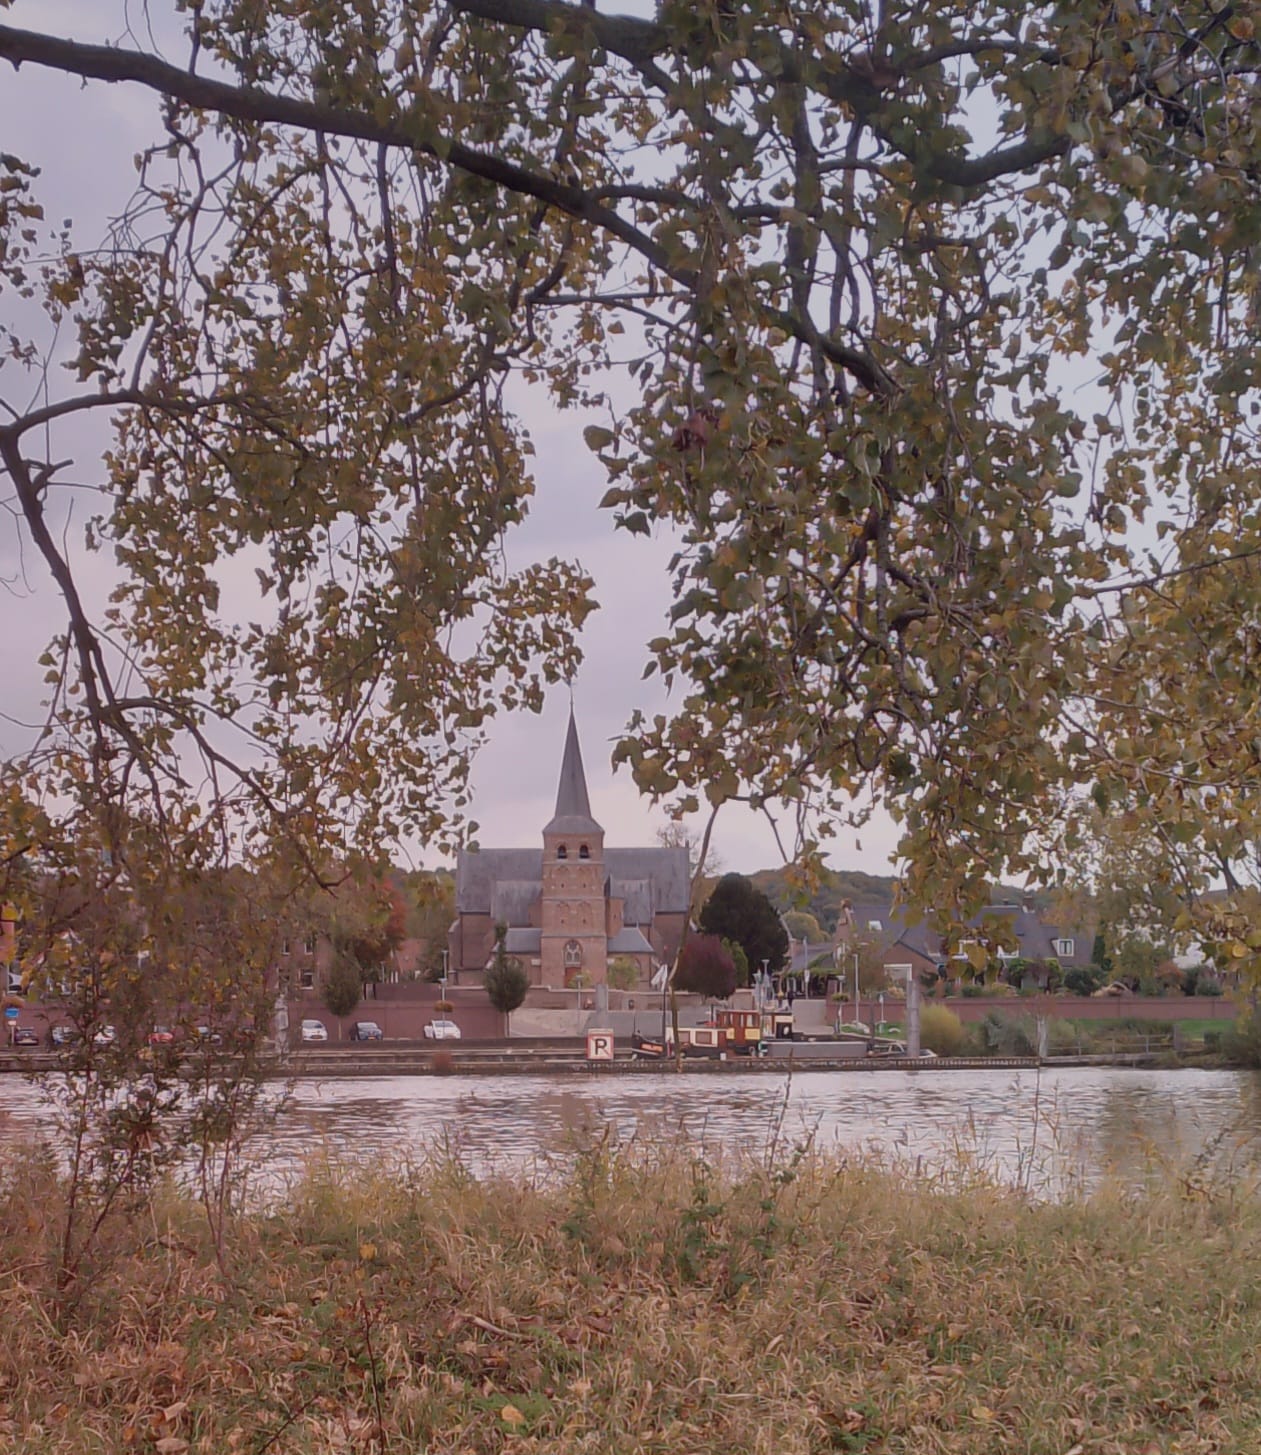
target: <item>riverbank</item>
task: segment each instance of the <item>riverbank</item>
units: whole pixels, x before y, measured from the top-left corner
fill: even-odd
[[[903,1055],[858,1055],[835,1058],[828,1055],[825,1044],[804,1042],[776,1047],[776,1054],[764,1057],[728,1056],[723,1058],[637,1059],[622,1054],[613,1062],[589,1061],[581,1044],[564,1051],[554,1047],[463,1050],[420,1046],[402,1050],[389,1047],[344,1047],[292,1053],[271,1063],[266,1074],[277,1080],[387,1078],[414,1076],[588,1076],[729,1075],[752,1071],[772,1075],[832,1072],[841,1073],[974,1070],[1012,1071],[1043,1067],[1220,1065],[1220,1057],[1207,1057],[1201,1052],[1177,1054],[1166,1048],[1086,1055],[1063,1054],[1041,1060],[1035,1056],[1001,1055],[908,1058]],[[0,1074],[45,1074],[58,1071],[65,1064],[58,1054],[40,1051],[0,1052]]]
[[[69,1301],[58,1300],[54,1272],[65,1194],[39,1166],[10,1167],[0,1184],[0,1449],[7,1455],[86,1455],[90,1451],[271,1451],[286,1455],[344,1452],[661,1452],[966,1452],[970,1455],[1163,1455],[1252,1450],[1261,1419],[1255,1268],[1261,1249],[1261,1203],[1253,1190],[1209,1185],[1191,1169],[1137,1194],[1105,1189],[1089,1199],[1042,1206],[958,1169],[934,1183],[915,1182],[861,1162],[790,1153],[715,1168],[690,1150],[618,1154],[599,1141],[577,1157],[567,1178],[541,1186],[525,1178],[478,1181],[444,1161],[404,1175],[309,1173],[280,1212],[230,1222],[219,1261],[195,1202],[167,1192],[107,1223]]]

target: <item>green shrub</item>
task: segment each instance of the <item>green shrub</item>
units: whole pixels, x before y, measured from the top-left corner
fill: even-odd
[[[1203,1040],[1205,1051],[1216,1053],[1220,1052],[1223,1047],[1224,1034],[1222,1030],[1210,1028],[1204,1031]]]
[[[1028,1016],[1012,1017],[989,1012],[982,1024],[986,1048],[989,1054],[1000,1056],[1029,1057],[1036,1054],[1036,1027],[1033,1018]]]
[[[932,1051],[939,1056],[956,1056],[963,1053],[967,1038],[962,1023],[953,1011],[942,1005],[927,1005],[922,1008],[920,1018],[920,1038],[922,1047]]]
[[[1064,988],[1070,992],[1085,997],[1091,995],[1104,984],[1104,973],[1097,965],[1075,966],[1064,972],[1063,980]]]
[[[988,1047],[985,1036],[983,1023],[972,1023],[965,1026],[965,1044],[962,1054],[980,1057],[989,1054]]]
[[[1087,1040],[1070,1021],[1063,1019],[1052,1019],[1048,1026],[1048,1053],[1054,1055],[1064,1055],[1076,1053],[1087,1045]]]
[[[980,998],[984,996],[985,992],[985,988],[983,984],[976,982],[966,982],[961,988],[961,995],[965,998]]]

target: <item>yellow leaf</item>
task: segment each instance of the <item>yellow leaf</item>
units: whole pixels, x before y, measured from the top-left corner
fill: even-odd
[[[505,1423],[515,1427],[524,1423],[525,1417],[519,1409],[511,1404],[505,1404],[500,1411],[500,1416]]]
[[[972,1417],[978,1421],[987,1422],[993,1421],[996,1417],[994,1410],[984,1405],[976,1405],[971,1411]]]
[[[375,1260],[377,1253],[377,1249],[375,1244],[371,1242],[366,1242],[360,1245],[359,1252],[360,1261],[369,1262]]]

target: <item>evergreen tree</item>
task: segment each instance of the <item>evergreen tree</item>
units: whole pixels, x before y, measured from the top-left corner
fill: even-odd
[[[343,1017],[350,1014],[359,1003],[362,990],[361,969],[351,953],[339,952],[334,957],[323,991],[324,1004],[333,1016]]]
[[[771,973],[776,973],[785,965],[788,954],[788,935],[771,900],[745,876],[731,872],[721,878],[698,918],[701,931],[739,944],[744,952],[749,970],[761,969],[765,960]]]
[[[1113,963],[1112,958],[1107,954],[1105,933],[1102,926],[1095,936],[1092,947],[1091,964],[1098,967],[1101,978],[1106,978],[1110,975]]]

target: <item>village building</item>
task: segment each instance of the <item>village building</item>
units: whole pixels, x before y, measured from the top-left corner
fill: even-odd
[[[448,941],[451,977],[456,984],[477,983],[494,952],[496,925],[506,926],[506,949],[526,970],[533,986],[555,987],[608,984],[609,966],[616,961],[633,968],[633,987],[646,986],[659,965],[673,960],[687,917],[690,892],[688,854],[683,847],[606,847],[603,828],[592,815],[575,720],[571,709],[553,817],[541,830],[541,847],[464,850],[458,855],[454,919]]]
[[[855,903],[842,912],[831,945],[814,947],[814,957],[826,951],[840,970],[848,971],[853,954],[861,949],[891,972],[910,968],[921,977],[936,973],[949,979],[970,978],[973,973],[967,949],[970,942],[965,938],[951,949],[923,920],[913,924],[888,900]],[[1031,905],[1002,903],[991,905],[968,921],[977,929],[977,943],[994,943],[993,961],[998,964],[1020,960],[1028,963],[1027,979],[1030,985],[1044,983],[1047,962],[1054,960],[1065,970],[1088,962],[1091,943],[1084,935],[1046,921]],[[793,969],[799,973],[805,968],[808,947],[794,946]]]

